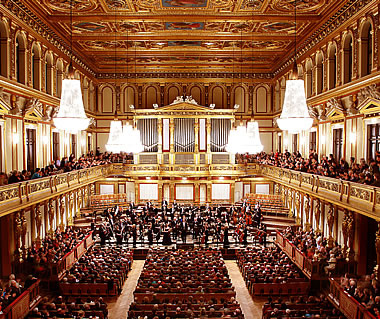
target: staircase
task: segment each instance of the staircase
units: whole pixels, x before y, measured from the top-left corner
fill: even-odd
[[[281,230],[287,228],[288,226],[292,226],[296,225],[295,218],[289,217],[289,209],[285,207],[280,196],[278,195],[247,194],[246,197],[248,202],[253,206],[254,206],[258,200],[260,203],[263,216],[263,223],[267,226],[267,230],[269,234],[274,235],[276,230]],[[242,201],[235,204],[238,205],[242,205]]]

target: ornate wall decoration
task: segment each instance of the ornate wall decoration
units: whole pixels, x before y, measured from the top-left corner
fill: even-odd
[[[297,1],[297,12],[314,12],[316,11],[325,5],[326,1],[324,0],[301,0]],[[284,12],[294,12],[294,1],[292,0],[276,0],[271,3],[271,8],[274,10]]]
[[[122,9],[127,10],[125,9],[130,9],[127,0],[105,0],[105,2],[109,9],[113,10],[118,9]]]
[[[82,33],[87,34],[88,32],[92,32],[111,33],[112,31],[110,27],[106,24],[102,22],[77,22],[73,23],[73,33]]]
[[[55,11],[66,12],[70,12],[71,1],[69,0],[43,0],[43,3],[50,9]],[[94,0],[74,0],[76,1],[72,1],[72,8],[73,12],[85,12],[94,10],[97,6],[97,2]]]

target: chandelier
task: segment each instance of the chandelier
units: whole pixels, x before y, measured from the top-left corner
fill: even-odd
[[[297,2],[295,1],[294,7],[295,13],[295,39],[294,60],[294,64],[290,80],[286,80],[286,86],[282,112],[280,118],[276,120],[280,129],[292,133],[298,133],[301,131],[310,129],[312,127],[313,121],[309,114],[306,102],[304,83],[303,79],[298,79],[298,71],[296,61],[296,53],[297,49],[296,34],[297,26],[296,21],[296,12]]]
[[[234,129],[231,129],[228,142],[226,149],[229,152],[234,154],[238,153],[242,154],[243,153],[255,154],[260,152],[264,149],[260,139],[258,123],[255,121],[249,121],[246,126],[241,125]]]
[[[71,34],[71,61],[69,66],[67,78],[62,81],[62,91],[59,109],[57,115],[53,119],[54,124],[58,129],[66,131],[73,134],[77,133],[79,131],[87,129],[90,123],[90,119],[85,114],[82,96],[80,80],[75,79],[72,63],[73,52],[72,51],[72,1],[70,1]]]
[[[105,144],[106,149],[108,152],[117,153],[123,152],[125,149],[125,144],[124,140],[122,122],[118,120],[117,113],[117,111],[115,111],[115,117],[113,121],[111,121],[110,126],[110,131],[108,140],[106,146]]]
[[[124,125],[123,130],[124,147],[124,151],[128,153],[139,153],[144,151],[144,147],[142,143],[141,142],[140,135],[140,131],[128,123]]]

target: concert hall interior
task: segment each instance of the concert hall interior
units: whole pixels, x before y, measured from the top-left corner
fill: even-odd
[[[0,0],[0,319],[43,318],[155,319],[178,318],[327,318],[380,319],[380,169],[380,3],[374,0]]]

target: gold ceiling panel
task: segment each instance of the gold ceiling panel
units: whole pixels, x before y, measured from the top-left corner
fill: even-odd
[[[249,70],[255,72],[254,64],[258,66],[256,71],[274,72],[289,58],[293,48],[295,27],[294,18],[294,0],[72,0],[17,0],[23,3],[62,38],[69,42],[72,30],[74,51],[85,57],[90,68],[96,73],[108,72],[111,64],[117,60],[122,65],[129,63],[136,63],[138,68],[153,64],[161,64],[163,68],[174,71],[182,66],[201,64],[202,66],[209,65],[211,71],[222,71],[226,67],[237,67],[250,65]],[[345,4],[345,0],[297,0],[297,35],[300,45],[320,26],[332,16]],[[73,26],[70,17],[70,3],[73,3]]]

